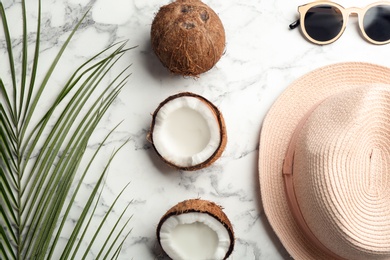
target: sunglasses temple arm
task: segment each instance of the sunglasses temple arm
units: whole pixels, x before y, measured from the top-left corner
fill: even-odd
[[[299,19],[295,21],[289,25],[289,27],[290,29],[294,29],[298,27],[300,24],[300,20]]]

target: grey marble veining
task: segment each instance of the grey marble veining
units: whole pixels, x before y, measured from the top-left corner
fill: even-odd
[[[225,27],[227,43],[225,54],[213,69],[196,79],[171,75],[160,63],[152,51],[150,43],[150,28],[153,18],[159,7],[169,1],[147,0],[42,0],[42,33],[41,64],[48,64],[84,13],[90,8],[90,12],[71,42],[61,62],[62,69],[54,74],[55,79],[53,85],[58,87],[76,66],[102,49],[115,42],[127,40],[127,47],[137,46],[120,61],[119,67],[123,68],[131,64],[129,80],[101,123],[90,145],[96,146],[101,137],[117,124],[123,121],[113,135],[104,152],[109,157],[113,148],[119,146],[124,140],[129,139],[128,143],[120,152],[111,166],[100,211],[107,209],[111,199],[122,189],[124,184],[131,182],[119,204],[125,205],[128,201],[133,200],[128,214],[133,215],[130,225],[133,229],[124,245],[120,259],[166,259],[156,241],[155,229],[160,218],[170,207],[183,200],[193,198],[201,198],[213,201],[223,206],[234,227],[236,238],[235,249],[230,259],[263,259],[268,260],[289,259],[288,254],[274,234],[262,209],[257,167],[259,138],[262,122],[269,108],[281,92],[297,78],[316,68],[337,62],[352,61],[364,61],[389,66],[389,46],[375,46],[366,42],[360,37],[355,19],[351,19],[343,36],[336,43],[326,46],[316,46],[306,41],[298,30],[289,30],[288,25],[297,18],[297,6],[306,2],[299,1],[271,0],[226,1],[210,0],[204,1],[218,13]],[[168,96],[183,91],[190,91],[204,96],[218,106],[225,118],[228,135],[228,144],[221,158],[208,168],[194,172],[183,172],[172,169],[161,162],[146,139],[154,109]],[[21,48],[21,23],[19,13],[20,1],[2,0],[12,28],[20,31],[12,36],[16,48]],[[36,1],[29,0],[27,11],[31,22],[28,27],[30,46],[36,36]],[[0,34],[0,64],[4,61],[5,49],[4,36]],[[343,1],[344,6],[352,5],[354,1]],[[362,0],[361,6],[369,2]],[[89,188],[86,181],[85,188]]]

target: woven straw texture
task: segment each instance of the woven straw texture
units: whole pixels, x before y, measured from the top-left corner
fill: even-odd
[[[333,251],[347,259],[390,259],[390,179],[387,175],[390,165],[390,103],[389,86],[371,86],[381,84],[390,84],[390,68],[364,63],[340,63],[315,70],[298,79],[284,91],[271,108],[264,121],[260,137],[259,158],[259,171],[261,195],[265,212],[272,227],[291,256],[296,259],[330,259],[310,242],[301,232],[295,222],[287,203],[282,173],[283,161],[291,138],[300,121],[312,107],[319,103],[323,102],[310,116],[299,137],[294,164],[294,184],[298,201],[307,224],[320,241]]]

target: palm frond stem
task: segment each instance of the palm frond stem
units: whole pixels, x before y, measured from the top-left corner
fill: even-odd
[[[73,37],[77,30],[80,26],[82,22],[85,18],[87,14],[86,12],[83,16],[72,31],[63,44],[61,48],[51,64],[51,65],[45,75],[42,82],[39,87],[36,94],[29,105],[26,116],[25,121],[21,128],[20,135],[21,139],[23,139],[28,126],[34,111],[47,84],[54,70],[68,45],[70,41]]]
[[[74,206],[84,180],[97,155],[116,127],[110,131],[96,149],[91,157],[87,158],[87,166],[82,166],[92,134],[113,102],[127,82],[129,75],[125,74],[131,64],[122,70],[102,89],[98,88],[109,73],[126,52],[135,47],[125,48],[127,42],[113,44],[86,61],[75,70],[38,121],[34,122],[38,108],[53,73],[72,38],[86,16],[88,12],[78,21],[44,74],[41,82],[37,85],[37,75],[40,51],[41,15],[41,0],[37,0],[38,4],[38,14],[37,29],[31,72],[28,65],[28,41],[26,0],[22,0],[22,31],[21,72],[16,73],[13,45],[3,4],[0,1],[0,21],[3,26],[10,73],[10,86],[6,86],[0,77],[0,196],[1,200],[0,205],[0,258],[9,259],[51,259],[58,250],[58,242],[70,213]],[[64,246],[63,256],[65,260],[75,256],[86,255],[92,245],[80,252],[81,243],[84,239],[98,205],[104,187],[103,180],[114,157],[126,142],[113,152],[93,187],[76,223],[76,230],[71,233],[70,238]],[[105,257],[111,255],[114,248],[118,246],[112,256],[117,257],[123,245],[123,241],[117,246],[118,239],[123,233],[130,219],[117,231],[119,224],[130,204],[128,204],[114,224],[98,254],[99,259],[105,252]],[[97,237],[108,223],[108,218],[122,193],[123,189],[118,195],[94,232],[91,243],[97,242]],[[61,104],[66,105],[61,110]]]
[[[87,124],[85,127],[81,126],[76,130],[64,151],[51,176],[62,176],[58,173],[71,172],[70,170],[61,167],[69,166],[71,163],[69,162],[76,162],[77,157],[73,158],[65,155],[70,154],[75,154],[75,156],[79,156],[77,152],[74,151],[84,151],[79,147],[72,147],[73,143],[74,144],[80,143],[80,139],[75,139],[79,136],[84,137],[89,128],[95,128],[98,119],[99,121],[102,115],[99,116],[99,118],[95,118],[95,114],[91,116],[92,113],[98,113],[98,111],[94,112],[95,107],[99,105],[101,99],[105,92],[103,92],[93,105],[93,106],[90,110],[82,120],[83,124]],[[49,196],[46,194],[49,189],[45,189],[45,192],[39,197],[40,201],[52,200],[53,193]],[[59,180],[52,177],[49,181],[47,185],[49,187],[57,187]],[[40,222],[34,222],[37,220],[33,218],[29,223],[33,223],[33,226],[40,226]],[[38,197],[39,193],[37,193],[33,196],[35,200],[34,205]],[[45,205],[43,209],[47,207],[47,203],[42,203],[39,205]],[[69,131],[63,128],[60,133]],[[79,107],[79,110],[73,114],[78,114],[82,107]],[[109,108],[105,103],[104,111]],[[41,211],[41,208],[35,209],[36,213],[37,212]],[[109,96],[115,94],[114,90]],[[27,216],[32,215],[28,211]],[[30,205],[30,209],[32,209],[32,205]],[[40,220],[44,223],[46,221]],[[70,122],[74,122],[71,119]],[[48,153],[47,156],[51,156]],[[38,188],[33,190],[39,190]],[[35,237],[33,235],[29,237]],[[48,172],[49,168],[46,169]],[[38,171],[40,174],[41,170]],[[107,87],[106,91],[109,89]],[[46,172],[42,170],[43,173]],[[44,164],[47,165],[47,163]]]

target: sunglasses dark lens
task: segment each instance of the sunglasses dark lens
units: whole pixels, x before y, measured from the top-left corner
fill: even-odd
[[[379,6],[374,6],[367,10],[364,16],[363,22],[363,26],[367,36],[373,40],[380,42],[384,42],[390,39],[390,6],[386,5],[377,5]]]
[[[312,38],[318,41],[328,41],[335,38],[339,34],[342,29],[343,25],[343,17],[341,11],[336,7],[328,5],[318,5],[309,9],[305,15],[304,20],[304,24],[307,34]]]

